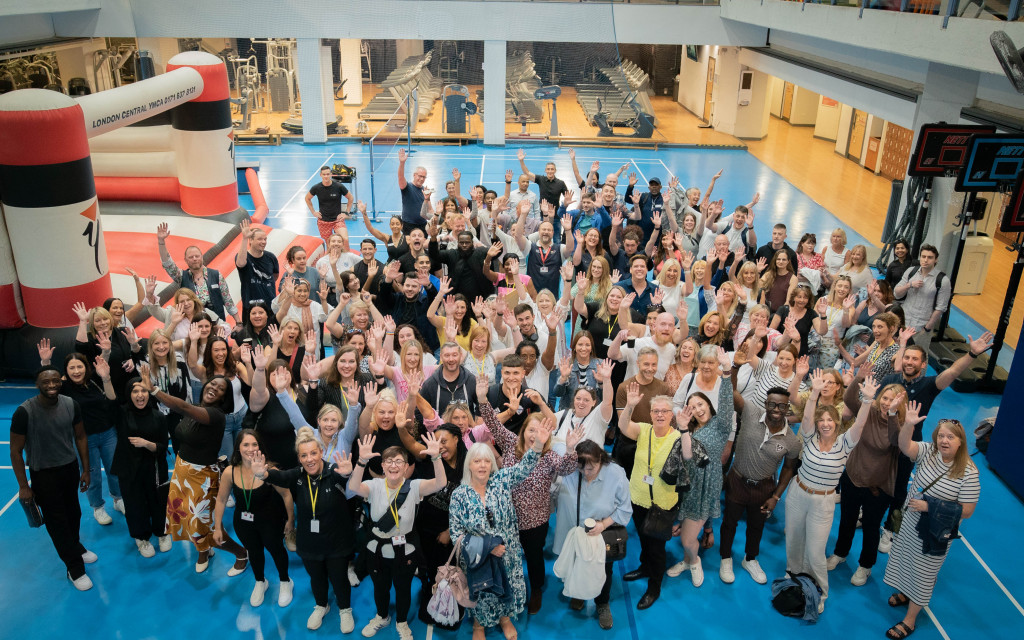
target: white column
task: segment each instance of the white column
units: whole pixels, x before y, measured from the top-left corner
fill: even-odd
[[[331,46],[320,46],[322,102],[325,118],[325,122],[332,122],[336,120],[337,116],[334,99],[333,66],[333,60]]]
[[[328,115],[324,113],[323,66],[320,38],[297,38],[297,48],[298,76],[300,96],[302,104],[303,139],[304,143],[323,143],[327,142],[326,121]]]
[[[959,123],[961,108],[973,104],[976,97],[979,77],[979,72],[935,63],[929,63],[923,90],[918,99],[912,128],[916,134],[910,148],[916,150],[917,138],[923,125],[938,122]],[[941,253],[939,266],[948,272],[952,265],[953,251],[942,251],[944,242],[949,247],[954,230],[951,225],[952,218],[959,213],[959,205],[951,210],[952,201],[962,202],[962,194],[953,194],[954,178],[935,178],[932,182],[932,191],[929,210],[929,228],[923,241],[939,248]],[[901,197],[901,213],[906,203],[906,188]]]
[[[361,39],[340,39],[340,78],[346,81],[342,93],[347,96],[344,105],[361,106],[363,101],[362,90],[361,63]]]
[[[484,144],[493,145],[505,146],[505,101],[506,79],[506,41],[500,40],[485,40],[484,45],[484,63],[483,61],[485,106],[483,121],[484,127]]]

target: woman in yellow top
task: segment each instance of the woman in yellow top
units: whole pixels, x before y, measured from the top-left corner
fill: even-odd
[[[640,567],[624,575],[623,580],[632,581],[648,577],[648,588],[636,607],[642,610],[650,607],[659,597],[666,563],[666,541],[644,535],[641,531],[652,503],[663,509],[672,510],[677,506],[678,498],[675,487],[662,481],[660,474],[676,440],[682,436],[672,425],[673,411],[672,398],[666,395],[656,396],[649,401],[652,424],[632,422],[631,418],[634,409],[643,397],[637,382],[632,382],[627,389],[626,404],[619,419],[619,428],[624,436],[637,441],[636,455],[630,480],[630,490],[633,509],[633,518],[641,546]]]
[[[471,347],[470,333],[477,324],[469,312],[470,308],[469,302],[463,294],[459,293],[452,296],[447,295],[455,289],[450,279],[446,277],[441,277],[438,293],[427,311],[427,317],[430,322],[437,330],[439,342],[443,345],[447,340],[445,330],[446,321],[454,319],[456,326],[455,340],[464,351],[470,351]],[[444,313],[440,313],[440,306],[443,301]],[[477,305],[482,305],[483,301],[478,298]]]

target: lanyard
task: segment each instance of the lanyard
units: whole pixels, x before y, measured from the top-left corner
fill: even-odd
[[[551,252],[551,248],[550,246],[546,252],[542,247],[538,245],[538,251],[540,255],[542,264],[545,264]]]
[[[243,471],[241,480],[243,495],[246,507],[245,512],[251,512],[251,498],[254,491],[255,476],[252,484],[248,490],[245,488],[244,477],[244,473]]]
[[[322,478],[322,473],[318,476],[318,480],[316,492],[314,493],[312,489],[312,479],[307,472],[307,487],[309,491],[312,509],[312,519],[316,521],[316,507],[319,491],[319,483]]]
[[[395,504],[395,500],[400,492],[404,484],[404,478],[393,495],[393,497],[385,482],[386,493],[388,500],[388,508],[395,522],[396,529],[400,529],[400,520],[398,510]]]
[[[347,413],[350,407],[347,397],[346,388],[345,390],[344,384],[339,384],[342,400],[347,415]]]

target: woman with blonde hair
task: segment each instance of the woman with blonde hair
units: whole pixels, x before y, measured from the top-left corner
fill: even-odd
[[[365,408],[361,413],[359,421],[359,436],[374,435],[374,452],[381,453],[387,448],[395,446],[406,448],[401,431],[410,423],[411,411],[408,402],[399,402],[394,391],[386,388],[376,392],[371,384],[364,390]],[[366,470],[375,478],[383,477],[384,473],[379,456],[371,461]]]
[[[738,302],[745,306],[744,317],[746,319],[751,308],[762,302],[762,289],[761,278],[758,268],[760,266],[749,260],[744,261],[739,268],[735,269],[736,265],[739,261],[733,263],[733,273],[731,281],[734,285]]]
[[[433,371],[435,367],[426,367],[423,363],[423,348],[417,340],[409,340],[400,349],[398,366],[393,367],[387,364],[387,360],[383,353],[378,352],[375,358],[370,361],[370,371],[377,379],[378,384],[382,384],[385,379],[393,383],[396,397],[399,402],[403,402],[410,398],[410,388],[413,383],[418,387]]]
[[[673,363],[666,374],[664,381],[668,388],[669,392],[673,394],[677,391],[681,381],[696,370],[697,364],[696,356],[700,348],[695,338],[689,337],[683,340],[678,346],[675,359]]]
[[[877,392],[870,401],[871,406],[860,440],[850,455],[838,487],[842,494],[840,523],[835,548],[828,560],[828,570],[832,570],[845,561],[851,549],[859,518],[862,523],[862,547],[858,566],[850,582],[855,586],[864,586],[877,559],[881,525],[895,490],[899,434],[907,409],[906,389],[900,384],[889,384]],[[846,390],[845,403],[855,415],[861,408],[861,380],[858,376]]]
[[[833,406],[841,417],[840,431],[847,429],[853,421],[853,415],[846,407],[844,399],[846,386],[842,376],[835,368],[815,370],[824,374],[823,386],[816,400],[816,409],[826,406]],[[798,360],[795,369],[797,373],[789,387],[791,402],[791,413],[787,420],[792,424],[797,424],[804,414],[810,395],[810,389],[799,390],[802,383],[810,371],[809,358],[804,356]]]
[[[75,351],[83,354],[88,362],[94,362],[97,357],[102,355],[109,365],[111,381],[119,402],[124,403],[130,399],[124,394],[127,383],[135,369],[134,359],[141,351],[141,345],[134,331],[123,333],[117,329],[112,314],[100,306],[88,310],[82,302],[76,302],[72,308],[79,320],[75,341]],[[101,384],[98,377],[93,380]]]
[[[685,254],[682,258],[682,264],[674,258],[665,259],[656,281],[663,294],[661,305],[666,311],[674,316],[678,316],[680,305],[686,311],[686,299],[693,291],[693,281],[684,281],[682,276],[685,266],[692,261],[692,254]]]
[[[512,497],[519,530],[519,537],[529,578],[530,593],[528,611],[532,615],[540,611],[545,573],[543,550],[548,531],[551,512],[550,488],[555,478],[575,472],[578,466],[575,446],[582,440],[584,433],[582,424],[569,431],[565,438],[566,454],[560,455],[551,449],[552,421],[539,412],[531,413],[523,423],[518,436],[501,424],[488,398],[489,382],[485,376],[477,379],[477,396],[481,414],[500,452],[503,467],[513,467],[524,461],[526,453],[531,450],[540,454],[540,458]],[[509,399],[509,408],[515,411],[522,396]]]
[[[929,604],[938,573],[946,558],[950,543],[956,538],[959,525],[973,515],[980,495],[979,472],[969,455],[967,440],[963,425],[957,419],[941,419],[933,432],[931,442],[913,441],[914,426],[927,417],[920,415],[920,404],[911,401],[899,437],[899,445],[902,452],[917,464],[911,491],[904,506],[904,518],[890,552],[884,578],[885,583],[898,590],[887,601],[891,607],[907,606],[908,610],[903,619],[885,633],[892,640],[904,639],[915,630],[917,615]],[[937,540],[928,534],[923,546],[919,527],[920,520],[944,518],[953,525],[949,540]]]
[[[719,346],[723,345],[728,335],[728,323],[723,313],[717,310],[708,312],[700,321],[695,339],[700,346],[709,344]]]
[[[829,294],[818,299],[813,310],[818,315],[812,321],[817,340],[816,344],[813,335],[808,350],[811,360],[812,368],[831,368],[841,356],[833,331],[838,328],[840,338],[852,324],[857,299],[853,293],[851,279],[846,275],[835,276]]]
[[[821,253],[824,270],[825,282],[826,286],[831,286],[832,279],[846,263],[850,262],[848,249],[846,251],[847,236],[846,232],[842,227],[838,227],[831,232],[829,245],[824,248]]]
[[[602,254],[594,258],[585,272],[577,273],[575,282],[570,291],[570,295],[574,300],[582,292],[584,304],[600,304],[606,299],[613,285],[609,263]],[[582,328],[583,315],[577,315],[574,329],[574,333]]]
[[[851,280],[853,293],[855,293],[868,286],[869,282],[873,279],[873,275],[867,261],[867,250],[864,245],[859,244],[852,247],[847,253],[847,260],[836,274],[848,276]]]

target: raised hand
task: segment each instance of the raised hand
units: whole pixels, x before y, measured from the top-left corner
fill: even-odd
[[[665,295],[665,289],[661,287],[658,287],[651,296],[651,305],[660,305],[663,303]]]
[[[812,390],[816,391],[820,393],[822,391],[827,380],[827,376],[822,369],[819,368],[814,370],[810,381]]]
[[[572,356],[566,355],[559,360],[558,365],[561,378],[568,379],[572,369]]]
[[[110,367],[107,361],[100,355],[94,359],[94,370],[97,376],[99,376],[101,380],[109,380],[110,376]]]
[[[801,356],[797,361],[795,367],[795,371],[797,376],[801,379],[806,377],[810,369],[810,365],[809,356]]]
[[[976,340],[969,335],[968,336],[968,342],[970,349],[970,353],[975,356],[979,355],[993,346],[993,335],[987,331]]]
[[[351,475],[353,468],[352,456],[351,453],[346,453],[336,452],[333,457],[334,465],[334,471],[340,475],[345,476]]]
[[[573,274],[574,268],[573,264],[568,260],[561,265],[560,270],[560,274],[563,280],[571,280]]]
[[[681,430],[681,429],[688,428],[693,418],[693,410],[688,404],[679,409],[675,409],[674,414],[676,421],[676,427]]]
[[[857,301],[857,297],[852,294],[848,296],[843,300],[843,308],[847,310],[852,309],[856,305]]]
[[[879,388],[879,385],[873,375],[868,375],[863,381],[861,385],[861,392],[866,399],[873,399]]]
[[[404,429],[412,423],[408,416],[408,400],[398,403],[395,415],[395,426],[400,429]]]
[[[640,403],[643,398],[643,394],[641,392],[639,384],[634,381],[627,387],[626,404],[629,406],[634,407]]]
[[[86,307],[83,302],[77,302],[73,304],[72,309],[78,318],[80,322],[87,322],[89,318],[89,311]]]
[[[916,401],[910,401],[907,406],[905,418],[905,423],[915,425],[921,422],[927,418],[927,415],[921,415],[922,404]]]
[[[758,258],[756,262],[756,266],[759,273],[763,273],[768,267],[768,262],[766,258],[762,256],[762,257]]]
[[[622,277],[621,272],[617,269],[613,269],[612,274],[612,282],[615,283],[621,281]]]
[[[242,363],[247,367],[252,366],[252,348],[250,344],[243,343],[239,348],[239,357]]]
[[[405,163],[408,158],[408,153],[406,149],[400,148],[398,152],[398,158],[401,163]]]
[[[427,456],[432,458],[438,456],[440,453],[440,441],[430,432],[426,432],[421,438],[426,446],[424,452]]]
[[[520,162],[524,161],[526,157],[525,152],[521,147],[517,152],[517,158]]]
[[[522,393],[516,394],[508,398],[508,400],[505,404],[506,410],[511,414],[517,414],[520,408],[520,404],[523,397]]]
[[[475,317],[479,318],[483,316],[486,305],[484,300],[482,296],[477,296],[473,301],[471,305],[471,309]]]
[[[732,360],[728,353],[723,349],[719,346],[717,355],[720,366],[723,372],[730,372],[732,364]]]
[[[457,322],[453,317],[450,316],[445,319],[444,327],[445,337],[447,342],[455,342],[458,334],[458,330],[459,326]]]
[[[827,311],[828,307],[828,301],[825,296],[820,297],[815,305],[815,312],[819,315],[825,315]]]
[[[542,451],[545,444],[550,438],[551,434],[554,430],[555,424],[550,418],[543,418],[537,425],[538,435],[533,445],[534,450],[539,453]],[[568,436],[567,438],[567,449],[568,447]]]
[[[359,397],[360,387],[354,383],[347,386],[343,386],[343,391],[350,407],[359,403]]]
[[[567,190],[564,194],[562,204],[566,209],[575,202],[574,195],[573,191]],[[570,227],[566,226],[565,229]]]
[[[253,366],[256,371],[265,370],[268,364],[269,360],[266,348],[258,347],[252,350],[252,360]]]
[[[628,175],[628,184],[629,186],[633,186],[638,183],[638,178],[635,172],[630,172]]]
[[[359,440],[359,461],[367,461],[375,457],[379,457],[380,453],[373,451],[373,447],[376,441],[376,437],[373,434],[365,436]]]
[[[55,349],[51,345],[49,338],[44,338],[37,344],[37,348],[41,362],[49,362],[51,359]]]
[[[97,332],[97,345],[101,351],[109,351],[111,348],[111,333],[108,331]]]
[[[631,200],[634,206],[639,206],[641,195],[638,191],[634,191],[631,196]]]
[[[392,315],[384,316],[384,322],[385,334],[390,333],[395,333],[396,329],[396,323]]]
[[[503,243],[500,241],[495,241],[487,251],[486,255],[486,259],[489,261],[494,259],[498,257],[502,253],[503,249]]]
[[[631,307],[635,301],[637,297],[635,292],[630,292],[623,298],[620,304],[620,309],[627,308]]]
[[[581,423],[570,430],[566,436],[565,443],[567,452],[574,451],[576,447],[584,438],[585,432],[583,424]]]
[[[240,230],[241,236],[247,241],[252,239],[255,229],[251,225],[248,219],[240,221]]]
[[[514,179],[514,174],[513,170],[509,169],[505,171],[505,178],[506,182],[510,182]]]
[[[478,402],[482,403],[487,401],[487,396],[489,389],[489,381],[487,376],[481,373],[480,375],[476,377],[476,390]]]
[[[596,368],[595,373],[595,379],[600,382],[603,382],[610,379],[615,364],[609,359],[605,359],[600,362]]]
[[[363,394],[365,402],[365,407],[369,408],[374,406],[378,400],[378,385],[373,381],[363,385]]]
[[[197,322],[194,322],[189,325],[188,337],[190,341],[197,344],[201,336],[199,325]]]
[[[279,347],[283,339],[283,336],[278,326],[272,324],[267,327],[268,335],[271,339],[273,345],[276,350]]]
[[[170,319],[172,324],[178,324],[184,320],[185,316],[184,303],[180,303],[180,304],[172,306],[170,312]]]
[[[652,221],[654,226],[660,228],[662,221],[662,215],[661,211],[657,210],[652,214]]]
[[[277,393],[282,393],[288,390],[291,383],[291,373],[288,367],[281,366],[270,374],[270,381],[272,386]]]
[[[254,475],[261,478],[266,477],[267,469],[266,458],[262,451],[257,451],[254,456],[251,462],[251,469]]]
[[[163,242],[170,235],[169,226],[166,222],[163,222],[158,225],[156,233],[157,239],[159,242]]]

